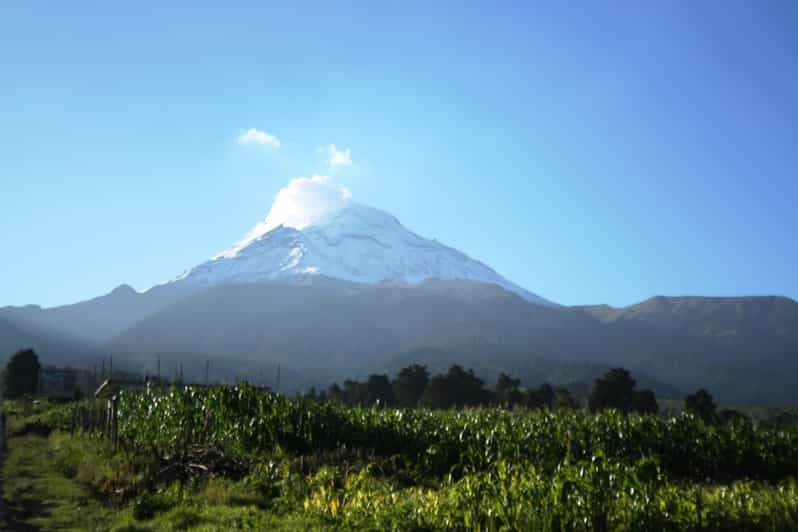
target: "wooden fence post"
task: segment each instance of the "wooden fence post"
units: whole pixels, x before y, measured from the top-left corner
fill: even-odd
[[[103,436],[110,439],[111,431],[111,402],[109,399],[106,403],[105,414],[103,428]]]
[[[112,409],[111,415],[112,421],[112,440],[113,450],[115,454],[118,449],[118,397],[114,396],[111,401]]]
[[[4,454],[7,450],[7,416],[5,412],[1,412],[0,415],[0,452]]]

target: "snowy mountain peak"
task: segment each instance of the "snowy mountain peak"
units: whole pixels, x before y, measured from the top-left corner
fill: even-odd
[[[255,282],[270,280],[287,280],[308,275],[318,275],[361,283],[376,283],[388,281],[415,283],[428,279],[463,279],[495,284],[516,293],[530,302],[551,305],[548,301],[508,281],[486,265],[436,241],[424,238],[406,229],[395,217],[384,211],[350,201],[346,206],[324,216],[312,224],[300,229],[281,225],[257,237],[242,241],[178,277],[173,281],[208,286],[229,283]]]
[[[309,227],[321,228],[335,230],[363,230],[380,231],[404,229],[400,222],[392,215],[379,209],[350,201],[348,205],[321,218]]]

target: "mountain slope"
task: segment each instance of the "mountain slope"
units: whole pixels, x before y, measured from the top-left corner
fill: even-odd
[[[70,336],[38,330],[29,330],[0,316],[0,364],[5,365],[5,361],[19,349],[33,348],[37,353],[44,364],[76,365],[88,365],[97,360],[103,355],[97,346],[90,343],[81,341]]]
[[[495,284],[516,293],[529,302],[552,305],[551,303],[509,281],[484,264],[436,241],[423,238],[404,228],[397,219],[381,210],[358,204],[352,204],[325,217],[314,224],[301,230],[280,226],[256,238],[242,242],[178,277],[174,282],[205,287],[228,283],[241,283],[291,279],[298,276],[319,275],[342,280],[371,284],[386,281],[416,283],[429,279],[447,280],[460,279]]]
[[[798,375],[798,367],[780,353],[779,330],[762,331],[760,350],[752,354],[711,335],[699,335],[650,320],[616,316],[606,309],[550,307],[532,304],[498,286],[471,281],[425,281],[417,284],[383,283],[374,285],[348,282],[313,275],[290,281],[224,284],[198,291],[127,329],[108,345],[114,352],[124,354],[140,371],[152,363],[156,354],[173,363],[183,363],[187,375],[202,376],[204,358],[213,359],[213,366],[230,375],[243,373],[252,375],[280,364],[300,377],[297,387],[308,384],[324,385],[330,381],[396,369],[397,361],[411,363],[413,354],[435,353],[435,367],[453,363],[470,364],[489,377],[504,367],[526,380],[562,373],[562,380],[593,374],[603,368],[620,365],[659,383],[658,388],[688,391],[707,386],[720,400],[750,404],[797,403],[798,394],[792,382]],[[705,314],[720,321],[725,312],[724,303],[707,298]],[[740,329],[754,328],[755,317],[744,314],[740,319]],[[686,312],[690,322],[692,314],[674,302],[676,315]]]
[[[103,343],[140,320],[173,303],[189,293],[191,289],[187,286],[164,285],[155,287],[143,293],[139,293],[127,285],[121,285],[108,294],[78,303],[49,308],[43,308],[33,305],[22,307],[0,307],[0,316],[16,326],[31,332],[46,335],[64,335],[88,342]]]
[[[595,349],[573,332],[580,331],[595,339],[601,338],[605,327],[594,318],[559,308],[532,304],[498,286],[470,281],[426,281],[416,284],[386,283],[371,285],[311,276],[300,282],[268,282],[221,285],[199,291],[135,325],[115,338],[108,346],[115,352],[139,360],[138,371],[150,366],[156,354],[173,361],[182,360],[187,374],[201,376],[202,360],[212,358],[216,367],[223,363],[234,373],[255,371],[280,364],[301,373],[317,383],[354,376],[363,371],[384,371],[388,360],[397,353],[427,346],[448,350],[455,354],[469,352],[487,359],[510,352],[544,353],[567,360],[593,356]],[[608,346],[606,356],[611,359],[614,351]],[[606,344],[621,345],[607,339]]]
[[[3,360],[18,350],[24,348],[29,347],[33,341],[32,337],[24,332],[7,320],[0,318],[0,360]]]
[[[772,365],[798,368],[798,303],[788,298],[773,296],[745,297],[671,297],[657,296],[637,304],[622,308],[614,308],[606,306],[576,307],[608,324],[616,326],[627,326],[631,324],[645,324],[670,334],[688,336],[704,342],[735,360],[749,360]]]

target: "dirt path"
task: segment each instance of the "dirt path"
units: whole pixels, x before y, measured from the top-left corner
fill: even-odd
[[[19,531],[36,531],[41,529],[37,527],[20,521],[20,515],[8,507],[5,500],[5,489],[4,474],[5,465],[8,454],[0,455],[0,530]]]
[[[4,458],[0,475],[0,530],[28,531],[49,530],[77,530],[86,531],[107,529],[109,513],[76,481],[68,478],[60,471],[54,454],[46,437],[30,434],[9,439],[9,452]]]

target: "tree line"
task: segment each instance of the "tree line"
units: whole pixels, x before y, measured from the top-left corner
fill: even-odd
[[[317,391],[314,387],[303,397],[318,401],[330,400],[353,406],[371,406],[377,404],[386,406],[409,407],[448,408],[485,405],[520,406],[530,408],[577,409],[581,407],[580,402],[568,389],[545,383],[536,388],[524,387],[520,380],[502,372],[492,388],[487,388],[484,381],[475,375],[473,370],[454,365],[445,373],[432,376],[425,366],[414,364],[404,368],[392,380],[385,374],[372,374],[364,381],[345,380],[342,384],[335,382],[325,390]],[[625,368],[613,368],[594,381],[585,405],[591,413],[611,408],[624,413],[641,413],[658,414],[659,406],[654,391],[647,389],[638,389],[636,381]],[[706,389],[700,389],[684,398],[684,410],[710,423],[724,423],[747,416],[735,410],[727,409],[719,410],[711,394]]]
[[[492,404],[523,405],[530,407],[552,407],[577,408],[579,404],[566,388],[555,388],[547,384],[535,389],[523,389],[519,380],[502,373],[493,389],[486,388],[483,380],[475,375],[473,370],[453,364],[445,374],[431,375],[425,366],[414,364],[401,370],[392,381],[386,374],[373,374],[364,381],[345,380],[342,384],[334,383],[327,389],[317,393],[314,388],[304,396],[311,399],[336,401],[349,405],[370,406],[378,403],[385,406],[443,408],[475,406]]]
[[[364,381],[344,380],[341,386],[336,382],[320,392],[312,388],[304,397],[320,401],[329,400],[353,406],[371,406],[376,404],[401,407],[424,407],[441,409],[484,405],[521,406],[531,408],[575,409],[580,408],[580,403],[568,389],[545,383],[536,388],[523,387],[520,380],[505,373],[500,374],[493,388],[486,388],[484,381],[472,371],[453,364],[445,374],[431,375],[426,366],[414,364],[402,369],[392,381],[386,374],[372,374]],[[655,393],[650,390],[637,390],[636,382],[625,368],[614,368],[594,381],[586,406],[592,412],[611,408],[626,413],[634,412],[657,414],[659,409]],[[9,360],[2,374],[3,396],[10,399],[35,394],[37,390],[38,376],[41,365],[35,352],[30,349],[17,351]],[[723,423],[747,416],[735,410],[725,409],[719,411],[713,398],[707,390],[701,389],[685,397],[684,410],[697,416],[709,423]]]
[[[432,376],[425,366],[414,364],[402,369],[392,381],[386,374],[372,374],[364,381],[345,380],[342,384],[336,382],[318,393],[313,387],[306,395],[306,399],[331,400],[354,406],[370,406],[378,403],[386,406],[444,408],[487,405],[520,406],[535,408],[575,409],[580,407],[580,401],[566,388],[544,383],[536,388],[523,386],[520,380],[502,372],[492,388],[487,388],[484,381],[475,375],[473,370],[454,365],[445,373]],[[648,390],[637,390],[635,382],[627,370],[617,367],[595,381],[587,405],[591,411],[613,408],[626,412],[657,413],[658,407],[653,391]]]

